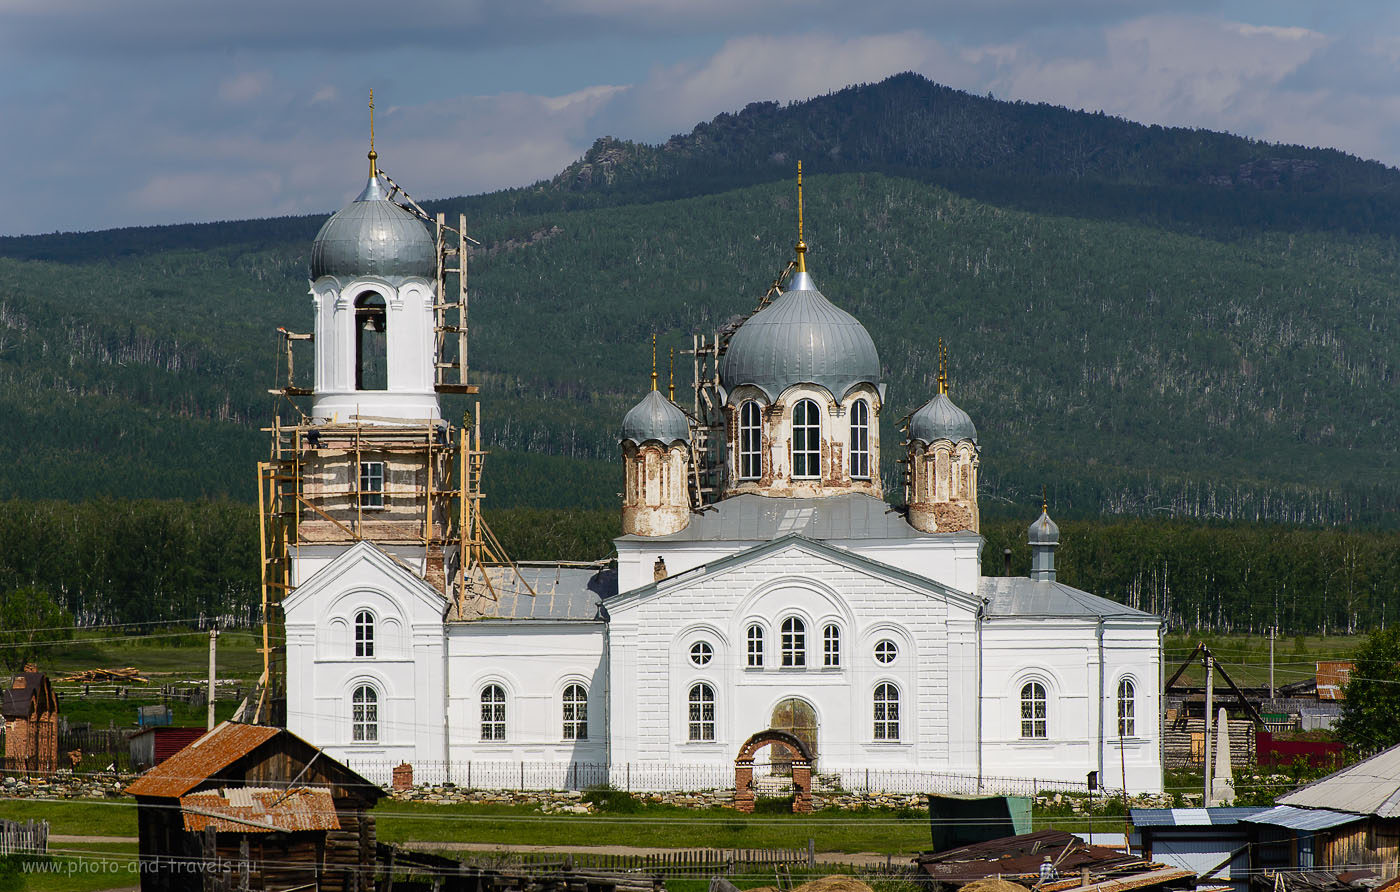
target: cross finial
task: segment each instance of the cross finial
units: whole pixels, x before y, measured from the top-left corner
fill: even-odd
[[[947,395],[948,389],[947,358],[946,346],[940,337],[938,342],[939,360],[938,383],[938,390],[939,394]]]
[[[668,389],[668,399],[673,402],[675,397],[674,370],[675,347],[671,347],[670,352],[669,382]]]
[[[1042,487],[1042,512],[1048,515],[1048,506],[1047,491],[1044,484]]]
[[[797,167],[798,205],[798,240],[795,246],[797,257],[797,272],[805,272],[805,253],[807,249],[804,238],[802,171],[802,163],[799,159]]]
[[[658,377],[657,373],[656,350],[656,345],[657,337],[654,333],[651,338],[652,342],[652,360],[651,383],[651,391],[657,391],[657,381]]]
[[[375,149],[374,124],[374,106],[373,89],[371,89],[369,95],[369,101],[368,106],[370,114],[370,148],[368,154],[368,158],[370,162],[370,177],[373,179],[378,177],[377,162],[377,153]]]

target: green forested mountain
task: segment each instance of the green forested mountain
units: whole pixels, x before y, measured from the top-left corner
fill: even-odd
[[[1397,215],[1400,172],[1333,151],[1272,146],[1215,133],[1148,127],[1098,115],[976,98],[903,76],[800,104],[751,106],[655,148],[606,140],[554,180],[521,190],[429,203],[429,210],[466,211],[483,250],[472,258],[472,360],[495,449],[486,480],[494,506],[612,507],[621,482],[614,441],[621,416],[646,388],[650,333],[677,349],[748,310],[790,257],[795,226],[794,159],[821,173],[807,180],[809,267],[826,295],[866,323],[880,350],[890,395],[882,423],[886,458],[898,451],[897,420],[933,393],[936,339],[949,342],[953,398],[975,418],[981,438],[984,514],[1021,517],[1045,484],[1058,516],[1106,514],[1394,525],[1400,500],[1397,460]],[[304,260],[321,217],[0,239],[0,445],[16,458],[0,467],[0,494],[30,498],[253,498],[253,463],[265,453],[278,349],[274,328],[310,329]],[[677,379],[683,394],[690,366],[679,362]],[[412,171],[393,171],[411,189]]]

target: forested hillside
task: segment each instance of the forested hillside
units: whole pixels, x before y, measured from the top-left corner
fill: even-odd
[[[1022,518],[1046,485],[1057,518],[1117,514],[1394,526],[1400,497],[1395,451],[1397,339],[1396,171],[1333,151],[1269,146],[1213,132],[1152,128],[1098,115],[976,98],[904,76],[795,105],[757,104],[655,148],[606,140],[554,181],[491,195],[429,203],[430,209],[465,210],[483,249],[472,258],[472,360],[494,449],[486,481],[492,506],[611,507],[622,482],[614,445],[622,413],[645,391],[653,331],[666,351],[747,311],[790,257],[794,231],[793,161],[830,173],[807,179],[809,268],[827,296],[867,324],[879,348],[890,393],[882,421],[886,459],[898,453],[897,420],[933,393],[936,339],[949,342],[953,398],[975,418],[981,436],[984,515]],[[253,463],[265,453],[278,349],[274,328],[310,329],[304,260],[321,217],[0,239],[0,446],[22,459],[0,465],[0,493],[27,498],[253,498]],[[677,370],[682,395],[690,379],[684,356]],[[456,420],[466,407],[454,398],[445,409]],[[897,496],[898,481],[887,463],[887,491]],[[413,171],[392,171],[411,190]]]

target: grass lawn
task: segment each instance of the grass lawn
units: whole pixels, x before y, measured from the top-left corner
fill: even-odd
[[[819,851],[910,853],[931,845],[927,812],[913,810],[850,812],[824,811],[809,816],[777,813],[745,815],[728,809],[699,810],[648,804],[632,814],[543,816],[527,805],[434,805],[383,800],[375,811],[378,839],[385,842],[463,842],[567,846],[620,845],[665,848],[805,848],[810,837]]]
[[[1219,663],[1234,681],[1242,686],[1267,686],[1269,678],[1269,639],[1265,636],[1194,634],[1173,633],[1166,636],[1164,643],[1164,662],[1168,679],[1197,644],[1202,641],[1209,647]],[[1275,641],[1275,684],[1280,685],[1312,678],[1315,674],[1317,660],[1346,660],[1364,643],[1366,635],[1349,636],[1315,636],[1281,637]],[[1200,686],[1205,684],[1205,669],[1198,661],[1182,675],[1181,683]],[[1217,676],[1216,690],[1226,689],[1225,681]]]
[[[0,818],[13,821],[46,820],[50,823],[50,833],[67,835],[135,837],[137,833],[136,800],[130,796],[118,799],[100,800],[68,800],[0,799]]]
[[[50,846],[51,857],[38,859],[16,859],[9,869],[9,877],[0,872],[0,890],[22,890],[26,892],[93,892],[115,888],[128,888],[140,884],[136,844],[92,844],[64,843]]]

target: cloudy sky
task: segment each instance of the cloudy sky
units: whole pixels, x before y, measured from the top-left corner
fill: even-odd
[[[1102,110],[1139,121],[1209,127],[1268,140],[1330,146],[1400,165],[1400,6],[1380,0],[545,0],[251,0],[218,4],[196,0],[0,0],[0,67],[8,198],[0,207],[0,235],[323,212],[340,207],[364,184],[368,90],[376,90],[378,145],[383,167],[418,198],[441,197],[523,185],[558,172],[602,134],[655,142],[752,101],[800,99],[909,69],[968,92]]]

